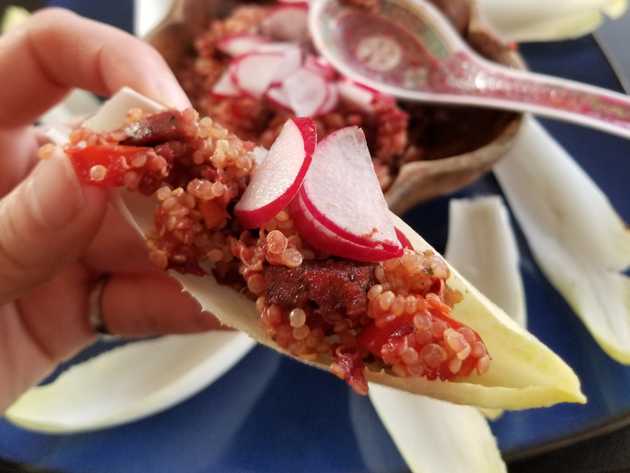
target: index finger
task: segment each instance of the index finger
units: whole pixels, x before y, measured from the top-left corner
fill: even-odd
[[[30,124],[44,112],[59,101],[71,89],[77,87],[102,95],[111,95],[124,86],[128,86],[147,96],[173,107],[184,108],[191,105],[163,59],[152,47],[138,39],[118,29],[86,19],[61,9],[49,9],[37,13],[20,28],[0,38],[0,91],[0,128],[12,128]]]

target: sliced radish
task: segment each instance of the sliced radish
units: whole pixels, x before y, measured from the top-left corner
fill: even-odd
[[[332,82],[327,84],[327,93],[325,102],[322,105],[316,112],[316,115],[321,115],[329,113],[337,107],[339,99],[339,95],[336,83]]]
[[[283,55],[279,53],[248,53],[235,59],[232,74],[232,78],[239,88],[247,94],[257,98],[263,95],[273,81],[276,67],[283,59]]]
[[[229,55],[234,57],[255,51],[263,45],[269,43],[269,40],[262,36],[250,34],[238,34],[230,36],[224,38],[217,43],[217,48],[221,51]]]
[[[360,86],[356,83],[348,80],[341,80],[337,85],[340,98],[345,102],[352,106],[357,108],[362,111],[369,113],[374,112],[374,106],[377,97],[375,93],[368,89]]]
[[[338,75],[336,71],[328,61],[320,56],[308,55],[305,60],[304,67],[317,73],[327,80],[332,80],[336,79]]]
[[[243,95],[243,93],[236,84],[234,80],[234,70],[233,66],[229,66],[223,74],[219,79],[214,85],[212,89],[212,94],[221,97],[237,97]]]
[[[261,146],[256,146],[251,152],[251,154],[256,164],[256,166],[260,166],[266,157],[268,153],[267,149]]]
[[[313,162],[305,179],[301,199],[308,211],[318,222],[340,238],[360,246],[373,248],[390,257],[399,256],[403,249],[391,220],[391,216],[374,170],[364,133],[359,127],[347,127],[333,133],[318,145],[313,158]],[[334,253],[332,248],[328,251],[339,256],[345,255]],[[309,235],[303,235],[308,241]]]
[[[285,52],[292,49],[300,49],[295,43],[289,42],[284,42],[276,41],[274,42],[269,42],[261,44],[256,48],[255,48],[254,52]]]
[[[309,37],[308,24],[308,5],[303,3],[284,3],[273,8],[271,12],[263,21],[261,25],[263,33],[277,39],[299,43],[307,41]]]
[[[289,46],[282,49],[278,48],[277,51],[283,55],[283,61],[280,62],[275,70],[273,78],[273,82],[279,84],[296,72],[301,67],[303,58],[302,51],[300,48],[294,45]]]
[[[272,86],[267,92],[265,96],[266,96],[270,102],[277,106],[285,109],[291,111],[291,106],[287,95],[283,87],[279,85]]]
[[[301,68],[289,77],[283,83],[283,88],[289,100],[290,105],[297,116],[313,116],[325,103],[328,93],[327,82],[319,75],[305,68]]]
[[[279,52],[256,52],[246,54],[235,59],[232,77],[237,86],[244,92],[256,98],[260,98],[264,94],[271,84],[291,74],[299,66],[301,59],[300,52],[295,50],[295,49]]]
[[[314,248],[330,254],[358,261],[369,262],[379,262],[399,256],[399,251],[394,251],[391,249],[380,246],[372,246],[361,245],[345,239],[325,226],[317,219],[313,215],[305,203],[304,192],[302,188],[289,207],[294,223],[299,231],[301,236]]]
[[[395,228],[395,231],[399,241],[404,249],[414,249],[413,246],[409,240],[404,233],[397,228]]]
[[[316,131],[315,124],[311,119],[303,118],[293,118],[286,122],[280,134],[261,163],[256,169],[248,186],[235,208],[235,213],[241,224],[248,228],[256,228],[273,218],[276,214],[287,206],[299,191],[311,163],[316,144]]]

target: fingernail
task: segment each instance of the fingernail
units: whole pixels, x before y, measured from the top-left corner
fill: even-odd
[[[29,203],[34,216],[42,225],[51,228],[60,228],[71,222],[77,215],[85,203],[83,192],[69,161],[60,150],[56,150],[50,158],[40,161],[35,169],[31,178],[27,184],[28,188],[27,192]]]

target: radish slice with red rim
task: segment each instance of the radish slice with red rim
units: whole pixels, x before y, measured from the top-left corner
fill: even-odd
[[[259,98],[265,93],[271,84],[289,75],[300,66],[301,58],[301,54],[298,48],[274,52],[261,52],[249,53],[239,57],[234,62],[234,66],[232,77],[239,88],[252,97]]]
[[[319,56],[308,55],[305,60],[304,67],[320,75],[327,80],[332,80],[336,79],[338,74],[334,68],[323,58]]]
[[[283,42],[277,41],[275,42],[269,42],[260,44],[253,52],[278,52],[283,53],[287,51],[287,50],[291,50],[300,49],[295,43],[289,42]]]
[[[327,82],[319,75],[305,68],[301,68],[289,77],[283,83],[283,88],[289,100],[290,105],[297,116],[312,116],[325,104],[328,93]]]
[[[412,250],[414,249],[411,243],[404,233],[397,228],[395,228],[395,231],[399,241],[401,244],[403,248]]]
[[[315,219],[328,229],[340,237],[359,245],[388,250],[395,256],[402,255],[402,248],[391,220],[390,213],[374,169],[364,133],[359,127],[346,127],[331,134],[319,144],[313,157],[313,162],[304,181],[302,197],[304,204]]]
[[[275,105],[289,111],[292,111],[289,99],[283,87],[279,85],[270,87],[266,94],[267,99]]]
[[[297,43],[302,43],[309,40],[308,21],[308,5],[303,3],[284,3],[276,6],[262,22],[261,27],[263,33],[277,39],[289,41]]]
[[[340,98],[351,106],[355,107],[360,110],[371,114],[374,110],[374,104],[376,100],[375,94],[369,90],[360,86],[352,81],[346,80],[338,82],[337,86],[338,88]]]
[[[329,113],[335,109],[337,105],[339,100],[339,96],[337,87],[336,83],[331,82],[327,84],[327,92],[326,99],[320,108],[316,111],[316,115],[321,115]]]
[[[229,36],[222,39],[217,43],[217,47],[220,51],[233,57],[240,56],[244,54],[256,51],[263,45],[269,43],[268,39],[259,35],[247,34],[237,34],[235,35]]]
[[[287,78],[297,71],[301,67],[303,58],[301,49],[294,45],[282,49],[278,48],[277,52],[283,54],[284,58],[278,65],[275,71],[273,78],[273,83],[282,83]]]
[[[316,144],[316,130],[315,123],[309,118],[293,118],[286,122],[280,134],[271,147],[265,158],[256,169],[248,186],[235,208],[235,215],[246,228],[256,228],[273,218],[276,214],[287,206],[299,191],[311,163]]]
[[[302,188],[297,196],[291,203],[289,208],[295,225],[303,239],[309,243],[312,247],[321,251],[329,254],[346,258],[357,261],[368,262],[379,262],[399,256],[398,252],[384,247],[372,247],[358,244],[348,240],[333,232],[314,217],[305,202],[304,193]]]
[[[244,94],[236,84],[234,80],[234,68],[230,65],[219,79],[213,86],[212,90],[212,94],[216,96],[225,98],[230,97],[236,97],[241,96]]]

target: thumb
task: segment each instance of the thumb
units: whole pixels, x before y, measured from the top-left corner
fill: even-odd
[[[94,237],[104,216],[108,194],[103,189],[81,186],[68,159],[58,147],[50,158],[40,161],[29,176],[9,194],[0,201],[0,305],[16,298],[50,278],[54,273],[79,257]]]

